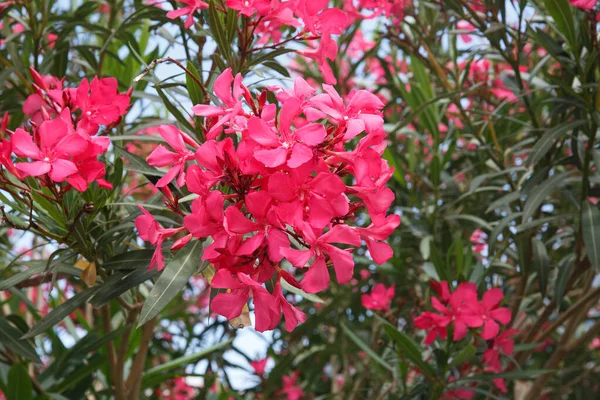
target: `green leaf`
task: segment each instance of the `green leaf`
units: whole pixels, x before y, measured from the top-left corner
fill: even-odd
[[[565,289],[573,267],[576,257],[574,254],[570,254],[561,259],[558,265],[558,271],[554,286],[554,298],[558,306],[563,298]]]
[[[33,346],[26,340],[20,338],[23,334],[23,332],[13,326],[4,318],[0,316],[0,343],[1,343],[14,352],[30,360],[41,363],[41,361]]]
[[[7,400],[29,400],[33,399],[33,386],[26,368],[20,364],[14,364],[9,370],[7,382],[7,389],[5,393]]]
[[[29,266],[25,271],[22,271],[6,279],[3,279],[0,283],[0,290],[6,290],[17,285],[22,282],[34,276],[34,275],[42,273],[45,269],[45,264],[38,264],[33,266]]]
[[[178,294],[188,281],[200,263],[200,259],[203,251],[202,241],[194,240],[179,251],[174,259],[168,263],[149,294],[143,306],[138,324],[138,327],[144,324],[154,317]]]
[[[557,372],[554,370],[541,370],[527,369],[529,370],[514,371],[495,374],[484,374],[473,376],[465,377],[457,379],[450,384],[450,386],[454,386],[454,382],[477,381],[489,381],[496,378],[509,379],[517,379],[521,380],[528,379],[532,379],[537,376]]]
[[[523,221],[526,222],[531,217],[532,217],[537,210],[547,198],[554,189],[559,185],[570,175],[574,172],[568,171],[553,176],[534,188],[528,195],[524,208],[523,215]]]
[[[143,175],[158,176],[162,177],[164,174],[160,171],[154,167],[150,166],[145,160],[138,156],[134,154],[128,152],[118,146],[114,146],[114,150],[117,155],[124,158],[128,161],[130,165],[123,166],[125,169],[143,174]]]
[[[476,354],[476,348],[470,342],[466,347],[461,350],[452,360],[449,364],[449,367],[452,368],[457,367],[465,363],[470,361]]]
[[[340,325],[344,333],[360,348],[371,358],[378,364],[392,373],[395,369],[369,346],[365,343],[353,332],[342,322]]]
[[[100,286],[92,286],[78,293],[51,311],[35,324],[27,334],[23,336],[24,339],[33,337],[38,335],[57,324],[72,313],[76,309],[85,303],[89,299],[99,290]]]
[[[141,250],[135,250],[115,255],[101,266],[108,269],[129,269],[148,268],[150,262],[155,250],[153,249],[145,249]]]
[[[488,207],[485,212],[488,213],[498,208],[503,207],[509,207],[509,204],[514,201],[519,199],[521,197],[521,193],[519,191],[515,191],[507,194],[503,196],[491,203]]]
[[[179,108],[171,102],[166,94],[158,84],[154,86],[157,93],[161,99],[163,103],[167,109],[175,118],[181,124],[190,132],[194,132],[194,129],[187,118],[183,115]]]
[[[387,160],[390,166],[394,167],[393,178],[404,188],[406,188],[407,183],[404,176],[402,172],[403,171],[394,154],[390,149],[389,145],[383,152],[382,157]]]
[[[548,12],[552,17],[555,22],[558,33],[564,35],[571,46],[576,45],[576,33],[573,15],[572,12],[572,7],[568,0],[544,0],[544,3]]]
[[[232,66],[231,57],[232,59],[230,42],[228,40],[228,36],[224,29],[225,25],[224,18],[221,18],[221,14],[216,8],[215,2],[210,2],[208,13],[208,24],[213,37],[221,54],[226,58],[228,66]]]
[[[194,105],[203,103],[203,96],[202,89],[194,78],[200,80],[200,75],[195,67],[192,62],[188,61],[186,66],[188,70],[192,73],[193,77],[186,73],[186,86],[191,100]]]
[[[582,207],[582,217],[583,237],[588,257],[592,265],[596,270],[600,270],[600,213],[597,207],[586,201]]]
[[[490,231],[493,229],[491,225],[486,221],[479,217],[473,215],[463,214],[465,215],[458,214],[456,215],[451,215],[444,217],[448,221],[459,220],[463,220],[471,222],[478,226]]]
[[[548,284],[549,268],[549,264],[550,262],[546,247],[543,242],[535,238],[532,238],[532,244],[533,262],[536,267],[538,277],[540,292],[545,297],[546,293],[546,289]]]
[[[300,289],[289,284],[285,279],[281,278],[280,280],[282,288],[289,292],[296,294],[306,299],[315,303],[320,303],[322,304],[326,302],[318,296],[314,294],[307,293],[301,289]]]
[[[585,124],[586,120],[578,120],[570,122],[552,128],[537,141],[536,142],[527,160],[528,165],[536,165],[547,153],[551,148],[556,140],[566,135],[570,131],[579,127]]]
[[[98,292],[91,301],[92,307],[99,308],[106,304],[110,301],[120,296],[128,290],[138,286],[155,276],[159,271],[155,268],[150,270],[146,269],[137,269],[130,272],[126,275],[119,273],[112,275],[101,287]]]
[[[201,359],[205,358],[213,353],[223,350],[230,346],[234,339],[229,339],[228,341],[222,342],[202,350],[196,353],[180,357],[154,367],[144,372],[143,379],[150,379],[152,376],[164,373],[174,369],[184,367]]]
[[[432,366],[430,365],[422,359],[422,352],[417,343],[412,340],[409,336],[400,331],[395,327],[390,324],[384,324],[383,327],[387,335],[397,346],[401,355],[411,361],[424,372],[427,376],[432,377],[437,376]]]

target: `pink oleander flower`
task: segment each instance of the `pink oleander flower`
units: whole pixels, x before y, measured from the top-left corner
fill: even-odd
[[[479,228],[474,231],[470,237],[470,240],[472,244],[472,252],[478,255],[484,256],[483,255],[487,254],[488,245],[487,242],[487,235]]]
[[[251,361],[250,360],[250,364],[254,371],[257,376],[263,377],[265,373],[265,369],[268,361],[268,357],[259,360]]]
[[[291,297],[284,292],[281,280],[311,293],[325,290],[330,284],[329,266],[333,266],[338,282],[342,284],[352,281],[354,269],[353,248],[366,243],[369,255],[377,265],[386,262],[394,253],[385,241],[400,223],[400,215],[386,215],[395,195],[385,185],[394,171],[382,157],[386,137],[379,98],[366,91],[357,91],[344,98],[327,85],[321,95],[303,79],[297,78],[292,89],[268,88],[275,96],[277,103],[269,103],[266,90],[255,96],[243,85],[241,75],[234,76],[228,68],[217,79],[214,85],[217,105],[200,104],[193,107],[194,113],[203,117],[208,140],[199,146],[174,132],[170,137],[163,135],[173,151],[164,146],[156,149],[148,158],[149,163],[158,166],[174,166],[160,185],[176,178],[195,196],[189,214],[184,211],[183,226],[177,229],[186,238],[209,239],[201,257],[217,270],[210,287],[219,291],[211,302],[210,310],[228,319],[239,317],[246,304],[251,302],[257,332],[273,329],[284,319],[286,330],[290,331],[306,320],[306,315],[290,303]],[[136,222],[141,238],[156,246],[173,232],[165,232],[146,211]],[[365,208],[371,217],[368,224],[353,225],[359,208]],[[178,206],[176,199],[166,185],[161,188],[173,209]],[[152,266],[157,264],[163,253],[157,248]],[[197,148],[193,157],[184,144]],[[324,16],[317,12],[307,10],[308,16]]]
[[[188,29],[192,26],[194,21],[193,14],[198,10],[206,9],[209,7],[208,4],[203,1],[199,0],[177,0],[181,3],[186,4],[186,6],[175,10],[170,11],[165,15],[170,19],[176,19],[182,16],[186,15],[186,19],[184,25],[185,28]]]
[[[22,177],[48,175],[53,182],[63,182],[71,175],[77,173],[77,167],[71,158],[85,151],[88,145],[87,141],[77,134],[70,134],[67,124],[61,118],[43,122],[40,126],[36,135],[39,139],[39,145],[33,142],[33,137],[27,132],[20,128],[11,136],[11,140],[14,152],[17,156],[32,159],[32,162],[19,162],[15,164],[16,169],[20,172]]]
[[[16,177],[20,179],[20,174],[17,170],[11,158],[11,155],[13,151],[12,144],[9,140],[4,139],[0,139],[0,166],[3,166],[9,172]]]
[[[324,128],[321,124],[312,123],[295,130],[291,130],[290,124],[300,111],[300,105],[296,99],[292,98],[283,104],[280,115],[279,134],[262,119],[255,117],[251,117],[248,122],[248,129],[250,137],[259,144],[254,152],[254,157],[268,167],[274,168],[284,164],[291,168],[296,168],[314,158],[314,148],[323,142],[327,134]]]
[[[261,16],[267,15],[271,9],[271,0],[226,0],[226,5],[230,8],[239,11],[239,15],[243,15],[247,17],[252,17],[256,11]]]
[[[472,38],[470,34],[470,33],[475,31],[475,27],[467,21],[463,20],[461,20],[457,22],[456,27],[458,30],[470,32],[468,33],[462,33],[461,32],[460,37],[463,42],[467,44],[471,43],[473,39]]]
[[[484,371],[496,374],[503,372],[503,368],[500,359],[501,350],[506,357],[512,355],[514,348],[514,341],[511,337],[518,333],[518,329],[508,329],[495,338],[491,346],[483,354]],[[504,393],[508,392],[503,378],[495,378],[491,380],[495,386]]]
[[[160,272],[164,267],[164,256],[162,251],[162,247],[164,240],[184,230],[184,228],[162,228],[158,222],[154,218],[144,207],[138,205],[143,215],[138,216],[135,221],[135,225],[140,237],[145,241],[156,247],[155,251],[149,265],[148,269],[153,269],[156,265]],[[171,249],[182,247],[182,241],[176,241]]]
[[[52,49],[55,47],[56,41],[58,38],[58,34],[48,33],[46,37],[48,43],[48,47]]]
[[[95,77],[90,84],[85,77],[76,91],[76,104],[82,113],[82,118],[77,127],[90,135],[95,135],[98,131],[99,125],[108,126],[119,121],[121,116],[125,115],[128,109],[130,101],[130,94],[118,94],[118,81],[114,78],[101,78]]]
[[[569,0],[570,4],[583,10],[590,10],[594,8],[597,2],[597,0]]]
[[[437,297],[431,297],[432,307],[439,313],[431,312],[425,312],[416,318],[414,322],[417,328],[429,331],[425,340],[425,344],[431,344],[439,336],[444,340],[447,335],[448,326],[453,326],[453,341],[459,341],[467,335],[469,328],[473,329],[482,328],[480,335],[483,340],[492,340],[499,334],[500,325],[506,325],[511,321],[510,309],[497,307],[504,297],[501,290],[496,288],[486,291],[480,303],[478,299],[476,287],[473,283],[461,283],[446,299],[442,298],[442,302]],[[443,281],[439,288],[442,293],[446,292],[446,285]]]
[[[296,381],[297,381],[299,375],[299,371],[295,371],[295,372],[289,375],[282,377],[283,383],[283,387],[278,393],[287,397],[287,400],[298,400],[300,399],[305,395],[302,389]]]
[[[389,311],[391,302],[395,294],[395,288],[393,285],[387,288],[382,284],[377,284],[373,289],[370,294],[365,294],[361,296],[361,302],[364,307],[371,310],[378,310]]]
[[[161,136],[171,147],[176,152],[171,152],[161,144],[148,156],[147,161],[149,165],[157,167],[169,167],[169,171],[156,183],[156,187],[160,188],[167,185],[177,176],[176,184],[180,187],[185,186],[185,171],[186,163],[194,158],[194,153],[187,149],[184,139],[184,134],[172,125],[161,125],[158,129]]]
[[[214,91],[216,95],[222,102],[224,106],[214,106],[202,104],[195,105],[192,109],[195,115],[212,118],[215,117],[219,120],[212,125],[206,135],[207,139],[215,139],[221,131],[223,126],[229,127],[234,121],[238,114],[244,114],[242,107],[241,96],[249,96],[248,90],[242,83],[242,78],[241,74],[237,74],[234,80],[231,68],[227,68],[215,81],[214,86]]]

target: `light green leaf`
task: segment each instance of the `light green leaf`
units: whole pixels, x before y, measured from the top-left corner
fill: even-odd
[[[281,278],[280,280],[282,288],[289,292],[296,294],[306,299],[315,303],[325,303],[325,301],[318,296],[317,295],[308,293],[304,291],[289,284],[285,279]]]
[[[388,370],[388,371],[393,372],[394,368],[387,362],[382,358],[369,346],[365,343],[353,332],[342,322],[340,325],[345,334],[360,348],[371,358],[378,364]]]
[[[138,327],[144,324],[157,315],[182,289],[196,270],[201,261],[200,259],[203,251],[202,241],[194,240],[179,251],[173,260],[168,263],[149,294],[143,306],[138,324]]]

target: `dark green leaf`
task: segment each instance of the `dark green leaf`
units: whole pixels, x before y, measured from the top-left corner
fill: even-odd
[[[586,201],[582,207],[582,222],[584,243],[585,243],[587,254],[591,264],[596,270],[600,270],[600,213],[596,206]]]
[[[577,120],[556,126],[551,129],[536,142],[527,160],[528,165],[536,165],[547,153],[551,148],[555,141],[567,135],[571,131],[585,124],[586,120]]]
[[[0,316],[0,342],[12,351],[30,360],[40,363],[41,361],[33,346],[26,340],[20,338],[24,333],[11,325],[7,320]]]
[[[458,367],[465,363],[470,361],[474,357],[476,353],[476,349],[470,342],[466,347],[461,350],[452,360],[449,364],[450,368]]]
[[[543,242],[535,238],[532,238],[532,243],[533,261],[537,271],[540,293],[545,297],[546,293],[546,289],[548,284],[549,268],[550,260],[545,246]]]
[[[128,290],[138,286],[155,276],[159,271],[155,268],[150,270],[146,269],[137,269],[132,271],[127,274],[117,273],[113,275],[102,285],[98,292],[91,301],[91,303],[95,308],[99,308],[106,304],[110,301],[120,296]]]
[[[432,366],[425,362],[422,358],[423,351],[419,347],[409,336],[400,331],[395,327],[390,324],[384,324],[383,327],[387,335],[397,346],[401,356],[411,361],[425,373],[430,377],[434,377],[436,374]]]
[[[14,364],[11,368],[8,374],[6,396],[6,400],[29,400],[33,399],[33,386],[26,368],[20,364]]]
[[[559,306],[563,298],[566,285],[568,281],[576,258],[574,254],[569,254],[561,260],[558,264],[558,271],[554,286],[555,301]]]
[[[183,369],[188,365],[204,358],[205,358],[213,353],[223,350],[230,346],[234,339],[230,339],[230,340],[211,346],[196,353],[177,358],[154,367],[146,371],[143,376],[143,379],[150,379],[153,375],[162,374],[171,370],[179,368]]]
[[[568,0],[544,0],[544,3],[548,12],[554,20],[557,28],[558,33],[564,35],[571,46],[574,46],[576,42],[576,33],[573,15],[572,12],[572,7]]]
[[[51,311],[35,324],[32,328],[23,338],[30,338],[38,335],[57,324],[72,313],[73,311],[81,306],[99,290],[100,286],[92,286],[78,293]]]
[[[553,176],[534,188],[528,196],[524,206],[523,221],[527,222],[529,218],[533,216],[534,214],[551,193],[555,190],[557,186],[561,184],[567,177],[573,173],[572,171],[568,171]]]

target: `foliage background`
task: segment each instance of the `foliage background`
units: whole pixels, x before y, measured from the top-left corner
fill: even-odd
[[[179,59],[210,89],[218,72],[229,66],[245,75],[245,82],[255,91],[298,74],[316,84],[323,80],[314,63],[290,51],[306,45],[300,42],[248,53],[235,30],[248,22],[231,10],[221,14],[214,7],[196,14],[197,25],[188,31],[182,21],[166,19],[165,10],[182,5],[168,1],[158,7],[137,1],[57,2],[38,0],[15,3],[3,10],[0,51],[0,112],[10,114],[10,130],[26,122],[21,107],[32,90],[27,68],[63,78],[72,86],[96,75],[117,77],[122,92],[133,86],[131,112],[110,134],[114,146],[106,158],[114,191],[92,189],[64,197],[68,212],[34,197],[32,219],[49,232],[0,230],[1,346],[0,387],[8,398],[127,398],[111,390],[111,350],[119,356],[124,375],[138,381],[131,398],[166,398],[177,377],[188,376],[190,398],[277,398],[294,372],[305,398],[436,398],[453,395],[451,388],[468,387],[479,398],[588,398],[598,391],[598,353],[593,344],[599,330],[596,268],[600,267],[598,192],[598,42],[594,12],[577,9],[566,1],[404,1],[402,22],[385,17],[356,22],[337,39],[341,50],[332,66],[340,94],[363,87],[384,98],[389,145],[384,157],[397,169],[390,184],[396,196],[392,212],[402,215],[402,224],[389,241],[396,253],[388,263],[376,267],[364,251],[356,252],[356,280],[350,285],[335,285],[317,297],[296,297],[309,318],[291,333],[279,329],[263,336],[233,329],[225,319],[212,317],[206,307],[210,294],[202,277],[193,277],[153,322],[136,329],[140,308],[158,271],[146,271],[152,250],[143,249],[132,226],[141,202],[164,224],[176,224],[149,182],[159,174],[143,161],[157,138],[151,128],[170,120],[192,135],[200,135],[189,108],[205,99],[193,80],[165,58]],[[430,308],[430,281],[475,282],[481,293],[494,286],[502,289],[518,330],[516,351],[504,364],[509,394],[498,392],[485,371],[461,374],[463,366],[478,366],[487,344],[470,335],[462,341],[422,345],[425,332],[414,327],[414,318]],[[377,282],[396,287],[390,312],[367,311],[360,300]],[[0,199],[13,222],[26,225],[29,213],[28,202],[0,191]],[[103,263],[94,267],[100,280],[88,289],[80,274],[91,266],[79,257],[98,252]],[[269,356],[266,376],[255,377],[247,362]],[[85,203],[94,202],[94,212],[76,221],[72,217]],[[470,240],[477,228],[487,235],[483,248]],[[52,237],[63,237],[73,225],[73,233],[60,245]],[[458,21],[468,21],[474,29],[458,29]],[[140,352],[148,356],[139,366],[135,360]],[[47,34],[57,34],[52,47]],[[359,44],[362,35],[373,44]],[[29,331],[28,339],[13,340]]]

